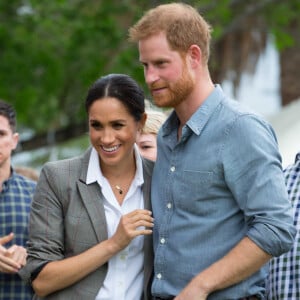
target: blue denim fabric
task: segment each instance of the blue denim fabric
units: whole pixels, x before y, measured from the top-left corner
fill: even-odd
[[[152,292],[156,296],[177,295],[193,277],[229,252],[243,237],[247,236],[270,255],[277,256],[289,250],[292,246],[295,234],[291,208],[285,187],[280,156],[274,131],[262,118],[246,110],[237,102],[229,99],[225,96],[220,86],[217,85],[212,93],[183,127],[181,140],[177,141],[178,120],[174,111],[161,129],[158,136],[158,154],[152,181],[152,202],[155,221],[154,234],[155,270]],[[234,299],[256,294],[263,297],[265,289],[264,282],[266,275],[266,268],[262,268],[260,271],[238,284],[210,295],[209,300],[224,299]]]

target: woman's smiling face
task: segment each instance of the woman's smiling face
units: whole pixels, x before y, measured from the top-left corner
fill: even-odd
[[[128,158],[133,157],[133,148],[138,132],[143,126],[144,120],[140,121],[136,121],[132,115],[128,111],[126,107],[122,102],[115,98],[109,97],[105,97],[93,102],[89,109],[88,117],[89,121],[89,134],[92,145],[98,153],[101,163],[107,166],[116,166],[120,164],[125,163]]]

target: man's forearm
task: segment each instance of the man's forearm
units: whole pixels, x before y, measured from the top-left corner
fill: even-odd
[[[208,294],[212,293],[212,292],[226,288],[243,280],[250,276],[261,268],[272,257],[259,247],[251,240],[247,237],[245,237],[226,255],[221,259],[213,264],[195,277],[192,281],[192,284],[198,286],[200,290]]]

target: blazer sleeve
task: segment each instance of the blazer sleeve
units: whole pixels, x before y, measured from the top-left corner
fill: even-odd
[[[32,274],[37,270],[41,269],[47,262],[64,259],[64,220],[63,207],[61,202],[62,196],[62,191],[60,187],[59,182],[63,183],[58,172],[54,172],[55,168],[51,168],[49,164],[46,164],[42,170],[40,176],[36,189],[31,208],[29,227],[28,256],[26,266],[19,272],[21,277],[26,281],[30,281]]]

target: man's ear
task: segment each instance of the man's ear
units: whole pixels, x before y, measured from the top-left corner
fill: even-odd
[[[13,144],[12,143],[12,148],[14,151],[17,147],[19,140],[19,133],[13,133],[13,135],[12,140],[13,138],[12,142]]]
[[[188,51],[189,58],[190,64],[193,67],[195,67],[202,63],[202,52],[199,46],[198,46],[194,44],[192,45],[191,45]]]

